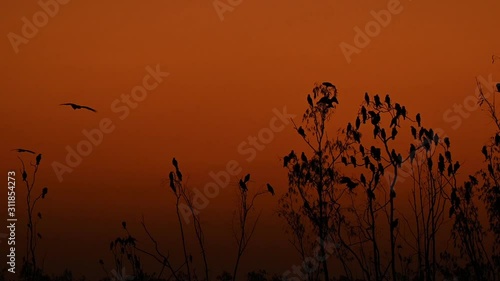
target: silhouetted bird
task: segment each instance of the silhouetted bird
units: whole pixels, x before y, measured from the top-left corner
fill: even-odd
[[[450,151],[446,151],[445,154],[445,156],[448,162],[451,162],[452,160],[451,152]]]
[[[90,107],[86,106],[79,105],[72,103],[65,103],[63,104],[59,104],[62,105],[66,105],[71,106],[74,110],[79,109],[86,109],[90,111],[97,112],[96,110]]]
[[[37,213],[39,214],[37,214],[39,219],[42,219],[42,216],[40,212]]]
[[[355,122],[355,127],[357,131],[359,129],[361,124],[361,121],[358,115]]]
[[[245,182],[244,181],[240,179],[239,181],[239,185],[240,187],[243,191],[247,191],[248,189]]]
[[[417,140],[417,131],[415,127],[411,126],[411,133],[415,140],[416,138]]]
[[[286,167],[287,167],[290,160],[289,156],[285,156],[283,159],[283,166]]]
[[[170,181],[169,184],[174,193],[176,193],[176,188],[174,180],[174,173],[172,172],[169,173],[169,177]]]
[[[478,183],[478,181],[476,177],[469,175],[469,178],[472,184],[477,185]]]
[[[47,195],[48,191],[48,188],[46,187],[45,186],[42,190],[42,199],[45,199],[43,198]]]
[[[447,137],[445,137],[444,140],[444,142],[448,149],[450,146],[450,139]]]
[[[346,167],[348,165],[347,158],[343,156],[341,157],[341,161]]]
[[[302,126],[300,126],[297,131],[298,131],[299,135],[300,135],[304,138],[306,137],[304,129],[303,130]]]
[[[382,106],[382,105],[379,95],[375,95],[374,97],[375,107],[379,107]]]
[[[336,88],[332,83],[328,82],[324,82],[321,84],[327,87],[331,87]]]
[[[414,157],[415,159],[416,149],[416,148],[414,144],[411,144],[410,147],[410,160],[412,164]]]
[[[349,190],[351,190],[358,186],[359,184],[354,182],[348,177],[342,177],[339,182],[342,184],[345,184]]]
[[[487,147],[485,146],[483,146],[482,151],[482,152],[485,157],[487,161],[488,158],[488,154]]]
[[[363,173],[362,175],[361,173],[360,178],[361,184],[362,182],[365,186],[366,184],[366,179]]]
[[[36,158],[36,165],[38,166],[39,165],[41,160],[42,154],[38,154]]]
[[[375,194],[372,189],[367,189],[367,194],[369,199],[374,200],[375,198]]]
[[[364,98],[367,105],[370,103],[370,98],[367,92],[366,91]]]
[[[268,183],[267,184],[267,188],[270,193],[274,196],[275,194],[273,187]]]
[[[36,154],[35,152],[30,150],[19,148],[17,149],[12,149],[12,151],[15,151],[21,153],[27,152],[26,153]]]
[[[122,223],[122,227],[125,229],[127,229],[126,223],[124,220]]]
[[[500,92],[500,83],[498,83],[496,84],[497,92]]]
[[[307,99],[308,104],[312,107],[313,107],[313,101],[310,95],[311,94],[308,94]]]
[[[391,100],[389,95],[386,95],[385,97],[385,101],[388,107],[391,108]]]
[[[421,126],[421,116],[419,112],[416,116],[416,120],[419,127]]]
[[[399,223],[399,219],[397,218],[391,223],[391,227],[394,228],[396,228],[397,227]]]
[[[301,160],[306,163],[308,162],[308,159],[304,152],[302,152],[301,155]]]
[[[244,179],[244,182],[247,183],[250,179],[250,174],[247,174]]]
[[[182,180],[183,177],[181,172],[178,168],[176,171],[177,178],[178,176],[179,181],[183,181]]]
[[[178,163],[176,159],[175,160],[175,156],[172,161],[173,166],[177,169],[178,169]]]
[[[357,165],[357,161],[355,157],[354,156],[350,156],[350,160],[352,164],[356,167]]]

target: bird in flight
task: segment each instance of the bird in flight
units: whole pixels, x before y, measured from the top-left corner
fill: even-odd
[[[21,153],[25,152],[27,153],[36,154],[35,152],[30,150],[19,148],[18,149],[14,149],[11,151],[15,151]]]
[[[86,109],[90,111],[97,112],[96,110],[90,107],[86,106],[79,105],[72,103],[63,103],[65,104],[61,104],[59,105],[64,105],[71,106],[74,110],[79,109]]]

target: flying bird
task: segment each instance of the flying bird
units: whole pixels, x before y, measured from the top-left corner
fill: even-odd
[[[268,183],[267,184],[267,188],[270,193],[274,196],[275,194],[273,187]]]
[[[36,154],[35,152],[30,150],[19,148],[17,149],[12,149],[12,151],[15,151],[21,153],[27,152],[26,153]]]
[[[63,104],[59,104],[62,105],[66,105],[71,106],[74,110],[81,109],[86,109],[90,111],[97,112],[96,110],[90,107],[86,106],[79,105],[72,103],[65,103]]]

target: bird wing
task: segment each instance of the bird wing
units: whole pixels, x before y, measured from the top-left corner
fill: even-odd
[[[35,152],[30,150],[19,148],[18,149],[14,149],[11,151],[16,151],[20,153],[25,152],[33,154],[37,154]]]
[[[94,112],[98,112],[96,110],[90,107],[86,106],[81,106],[81,108],[89,110]]]

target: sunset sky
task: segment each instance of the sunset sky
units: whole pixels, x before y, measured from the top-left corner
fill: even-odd
[[[12,33],[23,37],[23,16],[33,23],[33,14],[43,11],[38,1],[3,1],[0,20],[0,60],[3,66],[0,74],[2,150],[1,171],[19,170],[20,163],[13,148],[27,148],[43,154],[37,185],[50,187],[47,199],[38,206],[44,215],[39,231],[44,234],[40,254],[46,257],[46,270],[58,272],[67,267],[76,274],[96,278],[103,275],[97,260],[112,261],[108,249],[109,241],[122,234],[121,221],[126,220],[132,230],[141,235],[140,220],[142,214],[157,237],[163,237],[165,250],[178,251],[178,229],[175,219],[174,197],[168,187],[161,184],[172,169],[171,158],[176,157],[191,187],[201,188],[211,180],[209,173],[223,171],[229,161],[237,161],[243,169],[203,212],[210,254],[214,262],[213,272],[232,268],[237,249],[231,236],[231,221],[237,180],[248,172],[253,176],[250,188],[264,190],[267,181],[275,186],[277,196],[264,196],[256,207],[264,212],[240,272],[272,266],[271,271],[282,272],[300,261],[284,237],[284,223],[276,214],[278,198],[287,190],[287,175],[280,159],[292,149],[299,151],[306,149],[290,123],[250,161],[237,148],[268,126],[276,110],[298,115],[293,120],[298,123],[307,105],[306,97],[316,82],[330,81],[338,87],[340,104],[332,130],[353,121],[364,94],[390,94],[393,99],[405,105],[412,115],[420,111],[426,126],[443,129],[458,149],[454,152],[463,163],[464,173],[475,171],[482,158],[480,148],[494,129],[480,109],[466,110],[463,118],[453,111],[469,97],[475,95],[476,77],[500,81],[500,60],[492,65],[491,55],[500,53],[499,20],[500,2],[492,0],[474,2],[458,1],[400,0],[399,10],[358,54],[352,54],[350,64],[339,46],[343,43],[355,46],[356,26],[363,30],[374,19],[373,14],[398,3],[393,0],[384,1],[244,1],[219,15],[213,1],[71,1],[58,5],[58,11],[24,43],[12,44]],[[102,119],[111,120],[114,131],[103,134],[102,142],[60,181],[53,169],[54,162],[65,164],[68,146],[74,149],[85,137],[82,132],[99,128]],[[143,84],[143,79],[156,65],[169,74],[122,120],[111,104],[135,88]],[[66,101],[91,106],[98,113],[58,105]],[[18,207],[22,223],[23,197],[18,196]],[[18,176],[18,192],[25,190]],[[29,163],[29,155],[21,155]],[[215,1],[228,5],[226,0]]]

